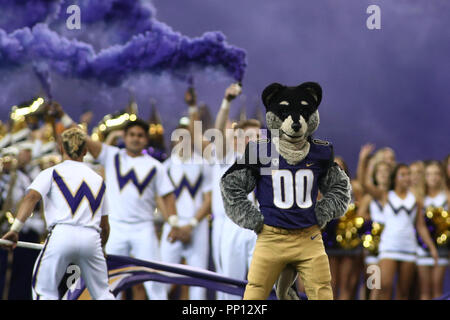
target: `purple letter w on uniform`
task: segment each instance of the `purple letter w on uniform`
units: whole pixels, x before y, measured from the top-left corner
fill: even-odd
[[[127,173],[123,177],[120,171],[120,163],[119,154],[116,154],[115,159],[115,167],[119,184],[120,191],[129,182],[127,181],[131,180],[138,190],[141,195],[145,189],[151,181],[156,172],[156,168],[153,168],[147,175],[142,183],[139,183],[135,173],[134,169],[129,169],[131,170]]]
[[[63,195],[71,209],[73,215],[75,214],[84,197],[86,197],[89,203],[92,213],[93,217],[100,206],[104,195],[106,186],[104,182],[102,182],[102,185],[96,197],[93,194],[90,188],[84,180],[74,195],[73,194],[64,181],[62,177],[58,174],[56,170],[53,170],[53,178]]]
[[[175,189],[174,193],[177,199],[185,187],[193,199],[196,195],[199,189],[203,179],[203,175],[200,175],[197,180],[197,182],[193,185],[190,183],[186,176],[183,176],[183,177],[180,183]]]

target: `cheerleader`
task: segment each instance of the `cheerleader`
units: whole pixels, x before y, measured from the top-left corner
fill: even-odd
[[[378,192],[387,195],[390,185],[390,178],[392,165],[392,161],[395,161],[395,157],[389,148],[380,149],[374,156],[370,156],[375,147],[369,143],[361,148],[358,165],[358,180],[364,185],[370,185],[368,186],[376,189],[371,192]],[[364,256],[365,270],[370,270],[369,267],[378,264],[378,245],[380,234],[384,226],[384,210],[387,203],[387,197],[378,200],[372,197],[369,192],[364,195],[358,210],[358,216],[362,216],[366,222],[363,239],[365,244]],[[374,288],[367,287],[365,293],[365,298],[372,300],[376,299],[378,291]],[[365,283],[367,280],[367,273],[365,273]],[[377,156],[380,154],[384,155],[384,157]],[[392,160],[388,163],[386,159]],[[368,183],[364,182],[368,179]]]
[[[407,298],[409,293],[412,280],[414,276],[417,245],[417,241],[414,228],[415,227],[425,243],[430,249],[431,256],[437,263],[438,255],[437,250],[426,227],[423,212],[423,204],[417,200],[413,193],[409,190],[411,186],[411,173],[409,167],[404,164],[398,164],[392,173],[390,189],[387,193],[374,187],[369,181],[365,189],[377,200],[381,201],[387,198],[387,204],[383,212],[385,225],[381,237],[379,248],[379,265],[381,272],[381,288],[377,298],[382,300],[391,299],[394,277],[397,271],[399,272],[396,299],[403,300]]]
[[[409,166],[411,173],[411,183],[410,190],[416,198],[416,199],[422,203],[424,199],[425,193],[425,166],[423,161],[413,161]],[[410,290],[410,294],[409,299],[418,300],[420,295],[419,280],[417,272],[415,272],[411,285]]]
[[[420,287],[420,299],[427,300],[439,297],[443,294],[443,286],[446,268],[449,263],[448,256],[449,252],[445,242],[440,244],[436,242],[438,235],[437,230],[439,227],[434,219],[426,214],[425,219],[428,229],[433,236],[434,243],[437,247],[439,256],[438,265],[435,265],[427,247],[419,235],[419,246],[417,251],[418,257],[417,263]],[[431,212],[439,208],[448,211],[448,199],[445,188],[444,169],[438,161],[431,161],[425,165],[425,190],[424,207],[427,212]]]
[[[336,241],[336,236],[337,226],[339,223],[339,219],[330,221],[323,231],[323,238],[325,247],[329,258],[330,270],[332,277],[331,283],[333,290],[333,295],[335,299],[344,300],[354,299],[356,295],[357,287],[363,264],[362,261],[362,248],[359,244],[356,248],[348,249],[341,248]],[[362,187],[356,180],[352,180],[352,201],[356,206],[362,197]],[[336,156],[335,161],[346,173],[349,176],[348,168],[342,157]]]

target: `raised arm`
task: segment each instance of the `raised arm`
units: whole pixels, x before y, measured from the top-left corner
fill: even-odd
[[[229,117],[229,113],[230,105],[231,101],[239,94],[239,85],[235,84],[231,84],[226,90],[218,113],[215,122],[215,128],[221,130],[224,134],[226,126],[226,123]]]
[[[202,132],[196,133],[195,130],[195,125],[194,125],[196,121],[200,121],[200,114],[197,105],[196,91],[192,88],[189,88],[185,94],[185,101],[188,106],[189,114],[189,123],[188,128],[192,141],[193,145],[196,150],[202,154],[209,143],[209,141],[205,140]]]
[[[366,194],[362,199],[358,207],[357,208],[357,216],[363,217],[364,219],[364,220],[368,221],[370,218],[370,213],[369,208],[371,200],[372,202],[372,198],[370,195]]]
[[[215,128],[221,130],[224,135],[225,133],[226,124],[229,118],[229,112],[232,99],[233,100],[243,91],[240,85],[236,83],[233,83],[225,90],[225,94],[220,108],[216,118],[215,124]]]
[[[223,144],[223,148],[222,153],[224,156],[226,149],[227,144],[226,137],[226,126],[229,119],[229,112],[232,99],[233,100],[239,95],[241,94],[242,90],[241,86],[237,83],[232,83],[225,91],[224,97],[223,99],[218,113],[215,122],[215,128],[221,131],[224,140],[222,146]]]
[[[375,167],[375,163],[373,157],[369,162],[367,167],[367,171],[364,182],[364,188],[366,191],[368,193],[375,199],[380,201],[384,203],[385,199],[386,199],[387,193],[386,191],[380,188],[375,185],[372,178],[374,173]]]
[[[102,150],[102,143],[99,141],[95,141],[90,137],[88,136],[86,140],[86,145],[89,153],[96,159],[98,158]]]
[[[367,174],[367,169],[369,160],[372,153],[374,149],[374,145],[370,144],[366,144],[362,146],[359,154],[359,158],[357,168],[356,180],[364,187]]]
[[[124,131],[122,130],[115,130],[117,131],[113,131],[108,134],[104,142],[105,144],[110,145],[115,145],[116,139],[125,137],[124,136]]]
[[[77,124],[69,115],[65,113],[60,104],[54,103],[49,106],[47,112],[53,116],[57,119],[59,119],[63,126],[66,128],[77,126]],[[102,142],[92,140],[89,136],[87,136],[86,143],[87,148],[89,153],[96,159],[100,155],[102,148]],[[57,130],[53,130],[55,136],[55,140],[59,145],[60,138],[56,131]]]

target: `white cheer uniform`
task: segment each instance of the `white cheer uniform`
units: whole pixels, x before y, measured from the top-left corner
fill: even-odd
[[[212,206],[213,220],[212,241],[214,262],[218,264],[217,272],[227,277],[242,280],[246,280],[257,236],[252,230],[242,228],[236,224],[226,215],[220,188],[220,181],[224,173],[232,166],[238,155],[228,154],[226,163],[217,163],[212,166]],[[220,293],[216,298],[226,300],[238,300],[243,298],[241,296],[224,293]],[[248,198],[254,202],[254,194],[250,193]]]
[[[369,205],[370,217],[371,221],[374,222],[384,225],[384,221],[385,217],[384,210],[386,206],[385,204],[384,208],[377,200],[373,199],[370,203]],[[369,255],[365,257],[365,263],[368,265],[373,264],[377,264],[379,260],[377,256],[373,255]]]
[[[424,199],[424,207],[426,211],[430,207],[438,208],[442,208],[448,212],[447,196],[445,192],[440,192],[437,196],[433,197],[427,196]],[[417,258],[417,265],[426,266],[434,266],[434,259],[431,257],[430,252],[419,245],[417,252],[418,257]],[[445,266],[449,265],[448,248],[441,248],[437,246],[439,255],[438,264],[440,266]]]
[[[201,157],[194,152],[193,159],[183,162],[177,155],[173,155],[163,163],[175,188],[176,204],[177,212],[179,219],[179,226],[188,225],[197,212],[203,204],[203,194],[209,190],[205,189],[205,182],[210,178]],[[186,258],[186,264],[190,266],[207,270],[208,266],[209,242],[209,231],[207,218],[201,220],[192,232],[191,242],[188,244],[184,244],[180,241],[176,241],[172,243],[167,239],[172,227],[166,222],[163,226],[161,242],[161,256],[163,261],[173,263],[180,263],[182,258]],[[206,289],[199,287],[190,286],[189,291],[189,300],[202,300],[206,299]],[[168,290],[171,286],[166,286]]]
[[[408,192],[406,198],[402,200],[392,189],[388,194],[388,202],[386,205],[384,212],[385,220],[384,218],[385,225],[381,237],[379,247],[379,260],[384,259],[390,259],[399,261],[412,262],[416,262],[417,241],[415,229],[415,221],[417,214],[417,205],[415,196],[410,192]]]
[[[132,157],[127,154],[125,149],[120,149],[116,147],[103,144],[98,160],[105,167],[105,178],[107,189],[106,198],[110,212],[110,219],[111,233],[105,250],[109,254],[132,256],[138,259],[157,261],[161,260],[159,244],[153,221],[156,204],[156,196],[163,196],[173,191],[173,186],[168,177],[164,166],[157,160],[147,154],[136,157]],[[166,300],[167,296],[164,284],[157,282],[145,282],[144,284],[149,300]]]
[[[107,265],[101,248],[100,227],[101,216],[108,215],[104,201],[105,184],[102,178],[83,163],[70,160],[66,160],[55,166],[42,171],[27,189],[39,192],[42,197],[44,205],[44,212],[49,232],[46,242],[35,264],[32,280],[33,299],[59,299],[58,287],[66,271],[69,264],[76,264],[81,270],[81,276],[85,282],[89,292],[94,299],[109,300],[114,298],[108,287]]]

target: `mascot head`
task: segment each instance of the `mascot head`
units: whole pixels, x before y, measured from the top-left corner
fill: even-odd
[[[280,129],[280,138],[284,139],[288,141],[297,142],[310,136],[317,128],[319,124],[319,120],[318,107],[322,98],[322,90],[319,84],[312,82],[307,82],[294,87],[284,86],[278,83],[274,83],[266,87],[262,94],[262,99],[266,109],[266,118],[268,129]]]
[[[273,83],[266,87],[262,94],[262,100],[266,108],[266,117],[267,127],[272,130],[279,130],[278,138],[272,138],[277,145],[278,152],[291,164],[295,164],[302,160],[308,154],[310,145],[307,138],[318,128],[319,122],[319,118],[318,107],[322,98],[322,90],[319,84],[312,82],[306,82],[294,87],[286,86],[277,83]]]

